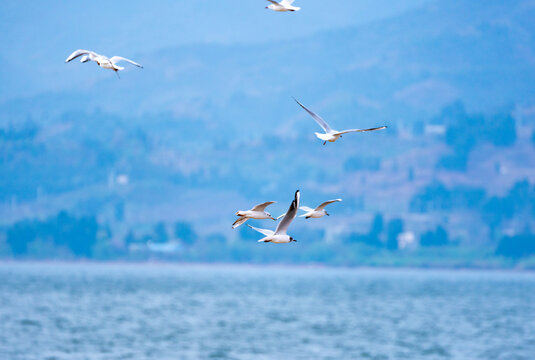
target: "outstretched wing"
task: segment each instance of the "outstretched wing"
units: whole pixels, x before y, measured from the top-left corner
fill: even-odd
[[[91,58],[91,56],[97,56],[99,55],[91,51],[80,49],[75,51],[65,60],[66,63],[71,61],[76,58],[83,55],[89,55],[89,58]]]
[[[238,227],[247,221],[249,219],[246,217],[241,217],[239,218],[233,223],[232,228],[234,229]]]
[[[279,5],[279,3],[275,1],[271,0],[266,0],[268,1],[275,5]]]
[[[274,232],[270,230],[257,228],[252,226],[248,224],[247,225],[247,226],[260,233],[266,236],[270,236],[274,235]]]
[[[110,61],[114,64],[121,61],[125,61],[129,63],[138,67],[143,68],[143,66],[142,65],[135,62],[129,59],[122,57],[118,56],[114,56],[110,58]]]
[[[306,206],[302,206],[298,208],[300,209],[307,212],[313,211],[315,210],[311,208]]]
[[[298,189],[295,193],[294,199],[291,204],[286,214],[282,220],[281,220],[276,229],[275,233],[283,235],[287,233],[287,230],[289,226],[296,216],[297,212],[297,210],[299,207],[300,197],[300,193]]]
[[[270,202],[267,202],[260,204],[257,205],[252,208],[252,211],[264,211],[266,207],[277,202],[272,201],[268,201]]]
[[[81,59],[80,60],[81,63],[84,63],[90,61],[91,59],[89,55],[83,55]]]
[[[307,108],[303,105],[296,99],[294,98],[295,101],[306,111],[311,115],[314,119],[324,130],[327,133],[331,132],[332,130],[328,124],[319,116]]]
[[[365,129],[351,129],[338,132],[335,134],[344,134],[352,132],[363,132],[380,130],[385,129],[388,127],[386,126],[382,126],[380,127]]]
[[[278,220],[282,218],[287,214],[285,213],[282,214],[278,217],[275,219]]]
[[[330,200],[323,203],[316,208],[315,211],[318,211],[323,209],[328,205],[335,202],[339,202],[343,200],[341,199],[333,199],[335,200]]]

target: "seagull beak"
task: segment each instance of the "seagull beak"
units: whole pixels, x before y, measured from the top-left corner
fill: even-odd
[[[328,216],[330,216],[330,214],[328,213],[325,214]]]

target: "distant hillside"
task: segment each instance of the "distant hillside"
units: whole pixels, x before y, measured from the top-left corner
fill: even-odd
[[[110,244],[121,245],[124,257],[129,243],[145,243],[159,233],[178,224],[196,230],[202,239],[217,239],[222,245],[247,238],[247,229],[236,232],[230,228],[235,211],[262,201],[275,200],[271,213],[284,213],[295,190],[300,188],[305,206],[312,206],[327,199],[342,197],[344,201],[333,206],[334,216],[316,221],[300,220],[295,223],[296,232],[323,244],[350,242],[381,249],[387,253],[422,240],[422,246],[451,246],[477,263],[478,250],[467,255],[463,248],[484,248],[483,254],[493,254],[499,243],[504,254],[524,255],[506,245],[507,239],[521,244],[532,240],[535,233],[535,27],[535,3],[529,0],[475,2],[465,1],[432,2],[403,15],[358,27],[319,33],[299,40],[255,45],[188,45],[151,52],[135,59],[148,66],[121,73],[121,79],[90,64],[62,64],[61,77],[76,79],[82,74],[90,80],[36,96],[12,100],[0,105],[0,257],[4,237],[17,244],[18,235],[53,224],[61,234],[61,210],[67,210],[73,223],[93,217],[100,227],[89,235],[105,254]],[[387,131],[351,134],[336,143],[324,145],[313,135],[320,127],[291,99],[294,95],[338,129],[388,125]],[[2,76],[17,76],[10,63]],[[380,219],[386,229],[375,230],[374,219]],[[4,228],[13,230],[13,238],[1,235]],[[192,248],[191,259],[205,260]]]

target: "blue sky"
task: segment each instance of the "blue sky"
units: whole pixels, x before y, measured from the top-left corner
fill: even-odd
[[[85,48],[106,54],[121,54],[128,57],[137,57],[160,49],[188,44],[211,43],[226,44],[270,42],[298,38],[333,29],[353,26],[400,14],[431,1],[427,0],[370,0],[325,2],[317,0],[302,0],[295,3],[303,8],[299,13],[275,13],[265,9],[267,2],[260,0],[222,1],[205,0],[193,1],[110,1],[69,2],[56,0],[35,2],[24,2],[8,0],[0,2],[0,42],[4,45],[0,50],[0,62],[3,66],[3,74],[13,71],[19,72],[22,85],[13,87],[9,92],[0,92],[0,102],[18,97],[31,95],[48,90],[57,90],[57,69],[70,52],[78,48]],[[283,62],[283,59],[266,59],[266,65]],[[3,76],[0,69],[0,81]]]

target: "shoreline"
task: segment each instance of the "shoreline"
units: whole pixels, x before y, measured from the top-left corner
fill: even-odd
[[[210,263],[206,262],[184,262],[162,261],[106,261],[84,260],[30,260],[0,259],[0,267],[5,265],[62,266],[86,266],[95,268],[102,267],[147,268],[163,268],[218,269],[300,269],[321,270],[366,271],[392,271],[421,272],[425,271],[440,272],[469,272],[473,273],[482,272],[489,273],[493,272],[498,273],[523,273],[528,274],[535,273],[535,269],[515,267],[510,268],[504,267],[452,267],[430,266],[425,267],[409,266],[387,266],[383,265],[373,266],[339,266],[328,264],[300,264],[278,263],[240,263],[236,262],[232,263],[218,262]]]

